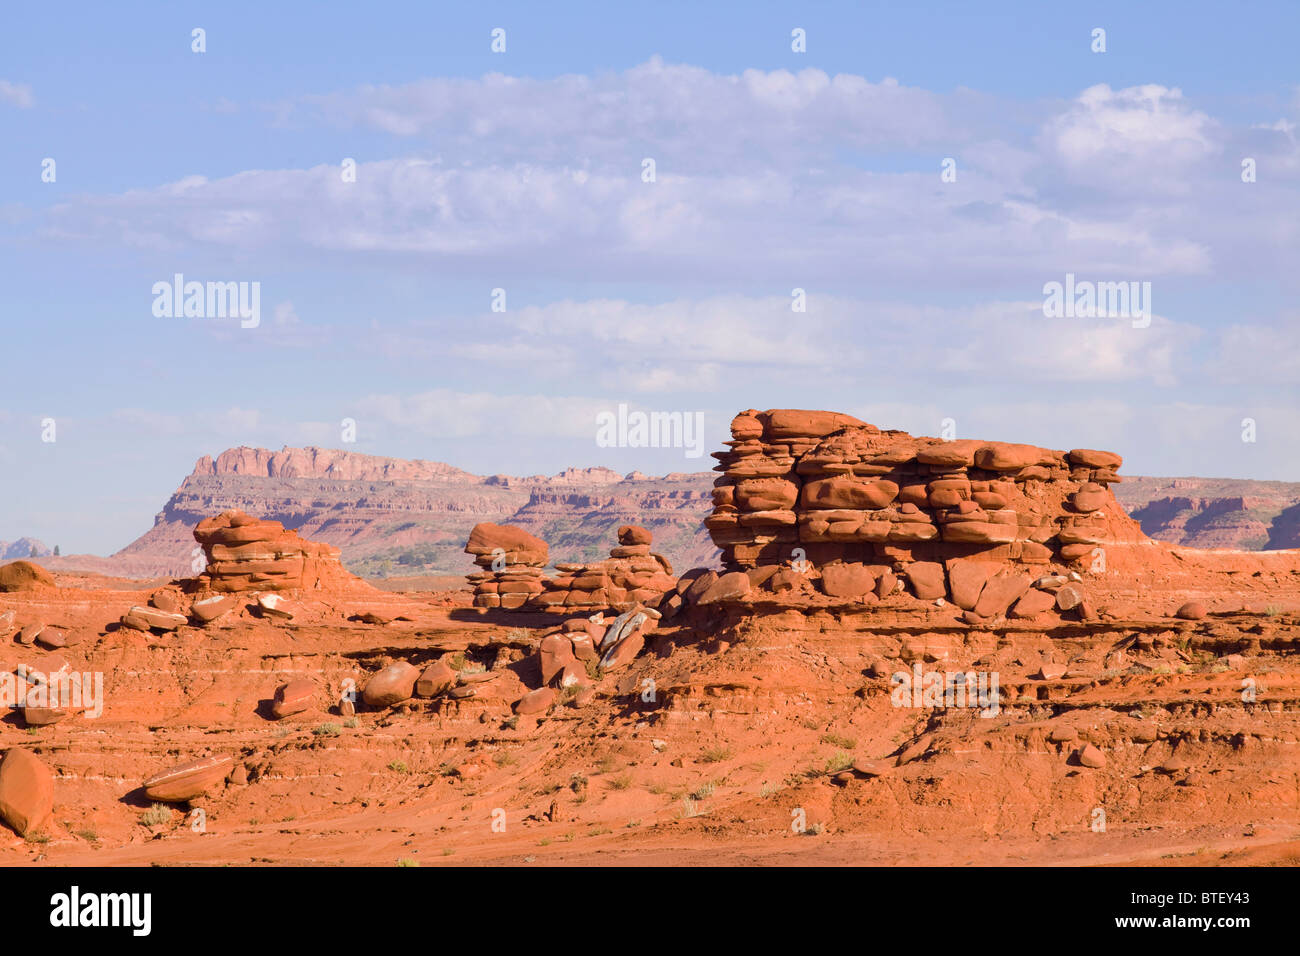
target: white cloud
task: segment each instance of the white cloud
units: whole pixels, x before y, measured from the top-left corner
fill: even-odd
[[[31,86],[24,84],[16,83],[0,78],[0,102],[7,103],[20,109],[29,109],[34,107],[35,101]]]

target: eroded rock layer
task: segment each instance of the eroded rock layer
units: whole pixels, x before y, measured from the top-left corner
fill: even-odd
[[[206,565],[200,576],[200,581],[214,592],[267,591],[327,588],[353,585],[356,579],[343,568],[339,560],[339,549],[326,544],[305,540],[293,531],[287,531],[280,522],[255,518],[239,510],[229,510],[204,520],[195,528],[194,535],[205,555]]]
[[[1140,527],[1121,509],[1108,487],[1120,480],[1121,457],[1111,452],[1080,448],[1064,451],[998,441],[935,439],[889,430],[834,412],[779,409],[742,412],[732,421],[729,451],[717,453],[714,511],[705,521],[730,573],[745,572],[749,585],[797,594],[817,590],[828,596],[872,601],[906,588],[923,600],[945,598],[984,615],[1004,613],[1052,563],[1076,574],[1105,564],[1110,549],[1144,542]]]

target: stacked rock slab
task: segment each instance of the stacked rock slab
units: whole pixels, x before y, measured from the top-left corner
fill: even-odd
[[[464,551],[474,556],[474,563],[485,570],[468,576],[475,592],[474,603],[475,607],[518,609],[543,590],[543,571],[548,559],[548,546],[545,542],[517,527],[487,523],[475,524]]]
[[[666,593],[673,589],[677,581],[670,563],[666,558],[651,551],[652,533],[641,526],[624,525],[618,529],[618,545],[611,550],[609,559],[591,564],[557,563],[558,576],[543,581],[543,591],[529,600],[530,607],[541,609],[569,610],[576,609],[613,609],[623,611],[638,605],[655,607]]]
[[[980,594],[991,577],[1003,575],[991,593],[1011,595],[1052,562],[1084,570],[1107,545],[1142,541],[1144,536],[1108,491],[1123,460],[1116,454],[1084,448],[1063,452],[1030,445],[974,440],[946,441],[882,429],[847,415],[824,411],[781,409],[743,412],[732,421],[729,451],[717,453],[714,511],[705,522],[728,570],[749,572],[751,579],[770,581],[753,570],[776,566],[809,573],[831,597],[884,597],[904,584],[919,598],[952,597],[953,586]],[[788,570],[774,580],[787,586]],[[1001,602],[991,598],[983,610]]]
[[[279,521],[257,519],[239,510],[229,510],[200,522],[194,531],[195,538],[202,547],[208,564],[199,579],[212,591],[226,593],[249,591],[316,589],[351,585],[356,581],[343,567],[339,559],[340,550],[329,545],[305,540],[295,532],[286,530]]]

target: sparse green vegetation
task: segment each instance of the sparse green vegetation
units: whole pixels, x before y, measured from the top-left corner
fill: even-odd
[[[341,736],[341,729],[339,725],[334,723],[324,723],[313,729],[312,733],[317,736]]]
[[[623,791],[628,789],[632,786],[633,780],[632,775],[625,773],[611,779],[607,782],[612,790]]]
[[[344,728],[353,729],[359,727],[359,720],[355,717],[351,717],[344,721]]]
[[[712,796],[716,789],[716,785],[712,782],[705,782],[697,787],[691,794],[692,799],[700,801],[705,800]]]
[[[732,748],[724,747],[718,747],[705,750],[700,755],[699,762],[704,763],[717,763],[725,761],[731,758],[733,754]]]
[[[497,753],[494,758],[494,761],[498,767],[504,767],[512,765],[516,763],[517,759],[513,753],[504,750]]]
[[[835,747],[840,750],[845,750],[850,751],[856,749],[857,744],[856,739],[832,733],[827,733],[822,735],[821,742]]]
[[[399,774],[408,774],[410,771],[406,763],[399,760],[392,760],[387,766],[389,770]]]
[[[161,803],[155,803],[141,815],[140,822],[147,827],[155,827],[169,823],[172,818],[172,809]]]
[[[407,857],[399,858],[396,863],[397,867],[420,867],[420,861]]]
[[[826,761],[825,768],[825,773],[836,773],[847,769],[853,765],[853,758],[850,754],[842,752],[838,752]]]

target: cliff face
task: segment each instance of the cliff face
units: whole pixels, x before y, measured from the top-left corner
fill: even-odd
[[[314,448],[278,450],[239,448],[201,459],[157,516],[153,528],[109,559],[127,574],[189,574],[194,554],[193,529],[201,520],[231,508],[278,522],[310,539],[339,547],[346,566],[360,574],[465,574],[473,565],[462,549],[472,527],[483,521],[518,525],[550,542],[554,560],[585,560],[606,552],[614,527],[631,523],[652,528],[666,555],[685,566],[710,562],[716,551],[701,524],[710,507],[711,474],[681,474],[661,478],[623,477],[605,468],[569,469],[554,477],[477,476],[443,463],[395,459]]]
[[[1195,548],[1248,550],[1300,548],[1300,483],[1225,479],[1136,477],[1114,488],[1116,497],[1142,526],[1147,535],[1158,540]]]

